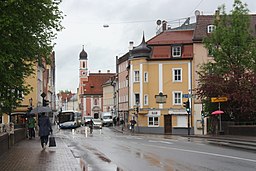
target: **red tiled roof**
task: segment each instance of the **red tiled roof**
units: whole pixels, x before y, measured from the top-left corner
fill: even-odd
[[[70,101],[70,99],[76,94],[69,92],[61,92],[57,94],[58,98],[60,98],[62,102]]]
[[[103,89],[102,85],[112,77],[115,76],[115,73],[90,73],[88,77],[88,82],[84,83],[86,84],[85,87],[86,91],[83,93],[86,95],[102,95],[103,93]]]
[[[149,40],[147,43],[149,45],[154,45],[163,44],[161,45],[168,44],[179,44],[192,43],[193,31],[194,30],[179,30],[169,31],[170,30],[163,32]]]

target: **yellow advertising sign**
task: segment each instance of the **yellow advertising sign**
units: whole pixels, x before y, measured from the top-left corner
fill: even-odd
[[[228,101],[228,98],[226,97],[213,97],[212,99],[211,97],[211,102],[214,102],[212,103],[217,102],[224,102]]]

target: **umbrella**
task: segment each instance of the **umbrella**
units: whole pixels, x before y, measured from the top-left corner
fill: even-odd
[[[224,112],[220,110],[217,110],[211,113],[214,115],[217,115],[225,113]]]
[[[48,106],[39,106],[31,110],[30,114],[42,113],[46,112],[45,113],[49,112],[53,112],[52,111]]]

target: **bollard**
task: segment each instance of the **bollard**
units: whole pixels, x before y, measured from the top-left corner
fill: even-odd
[[[87,134],[87,127],[85,127],[85,137],[89,136]]]

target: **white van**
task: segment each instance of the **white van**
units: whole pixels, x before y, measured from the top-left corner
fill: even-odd
[[[102,122],[103,126],[109,126],[113,125],[113,117],[111,112],[102,112],[101,115]]]

